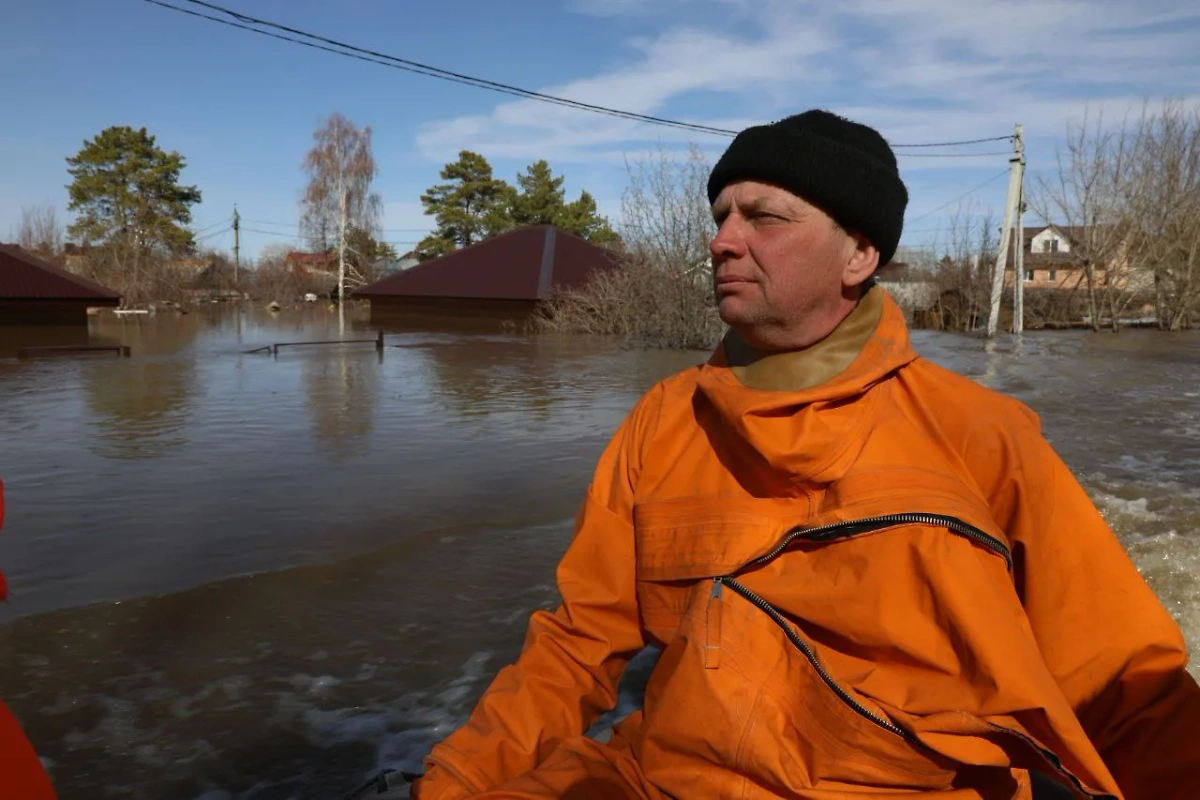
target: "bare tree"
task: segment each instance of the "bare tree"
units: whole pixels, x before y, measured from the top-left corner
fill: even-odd
[[[933,247],[940,253],[935,273],[938,292],[936,310],[939,323],[944,328],[960,331],[971,331],[977,328],[981,320],[986,319],[990,306],[998,225],[993,211],[989,209],[981,213],[975,210],[974,205],[961,205],[952,213],[947,231]]]
[[[1061,148],[1057,155],[1057,173],[1050,179],[1039,179],[1037,190],[1030,194],[1030,203],[1037,214],[1048,223],[1058,222],[1069,227],[1073,254],[1083,269],[1086,284],[1088,311],[1093,329],[1100,330],[1102,318],[1107,316],[1114,331],[1118,329],[1119,319],[1132,302],[1140,285],[1135,264],[1127,258],[1128,202],[1136,169],[1138,139],[1124,126],[1113,129],[1104,128],[1102,116],[1090,126],[1086,114],[1083,122],[1069,124],[1065,152]]]
[[[56,208],[51,203],[30,207],[22,206],[20,220],[17,226],[15,238],[18,244],[23,248],[47,257],[56,255],[62,252],[64,245],[64,230],[58,219]]]
[[[673,157],[660,148],[649,156],[627,164],[630,182],[623,195],[620,231],[624,249],[621,268],[597,274],[584,289],[556,294],[534,322],[537,329],[616,336],[640,346],[707,349],[717,342],[725,329],[716,311],[712,288],[709,243],[716,230],[707,198],[708,165],[698,148],[692,145],[684,158]]]
[[[1127,260],[1152,276],[1156,317],[1160,329],[1179,330],[1192,324],[1196,304],[1200,297],[1200,104],[1188,108],[1178,102],[1165,102],[1156,114],[1145,108],[1133,134],[1134,149],[1132,175],[1126,195]]]
[[[308,292],[319,292],[319,287],[311,276],[289,270],[287,264],[287,257],[293,248],[289,243],[275,242],[262,246],[254,272],[253,294],[256,299],[267,299],[283,303],[293,302],[301,298]]]
[[[310,239],[319,238],[325,242],[331,231],[338,258],[338,289],[339,307],[344,306],[349,265],[347,259],[348,239],[352,229],[357,228],[374,233],[378,232],[382,203],[380,196],[371,191],[371,184],[378,172],[371,148],[372,129],[368,126],[360,129],[340,114],[334,112],[314,133],[314,145],[305,158],[304,166],[310,177],[303,201],[301,229]],[[351,280],[357,285],[364,280],[351,266]]]
[[[670,155],[661,146],[650,156],[626,164],[630,182],[622,197],[621,235],[627,246],[648,263],[682,275],[702,269],[709,259],[709,243],[716,231],[707,197],[707,182],[711,167],[698,147],[690,144],[686,157],[681,159]]]
[[[258,267],[267,266],[284,266],[287,256],[291,253],[293,249],[292,245],[286,242],[272,242],[263,246],[259,252],[258,261]]]

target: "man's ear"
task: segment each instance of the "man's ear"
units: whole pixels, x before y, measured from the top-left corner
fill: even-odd
[[[871,242],[862,234],[856,231],[846,231],[854,244],[854,249],[844,267],[842,279],[843,285],[850,287],[859,286],[875,273],[879,265],[879,252]]]

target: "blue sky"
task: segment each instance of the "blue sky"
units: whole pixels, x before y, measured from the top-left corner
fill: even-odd
[[[1190,0],[1007,0],[535,0],[500,3],[482,0],[216,0],[241,12],[434,66],[610,107],[736,129],[820,105],[874,125],[896,144],[1008,135],[1019,120],[1026,128],[1031,179],[1052,168],[1067,124],[1089,108],[1114,118],[1139,109],[1143,99],[1200,99],[1200,9]],[[203,244],[228,249],[233,235],[221,227],[236,202],[243,218],[242,253],[253,258],[264,245],[293,237],[304,178],[300,165],[319,119],[334,110],[373,128],[387,238],[403,250],[431,227],[418,198],[460,149],[478,150],[509,181],[530,162],[545,157],[566,180],[571,196],[586,188],[618,224],[626,159],[695,142],[714,160],[728,140],[554,107],[343,58],[182,15],[139,0],[40,0],[5,4],[0,29],[0,106],[0,240],[10,239],[23,205],[54,204],[66,221],[66,158],[107,125],[146,126],[162,146],[187,157],[183,181],[200,186],[204,200],[195,210],[194,227],[212,234]],[[1007,169],[1004,155],[973,158],[900,158],[910,197],[905,244],[929,243],[958,205],[928,213]],[[1007,181],[1001,176],[967,198],[977,211],[1002,208]],[[984,153],[1008,148],[1001,142],[975,148]]]

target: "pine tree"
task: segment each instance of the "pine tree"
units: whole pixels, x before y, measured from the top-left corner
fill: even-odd
[[[446,183],[433,186],[420,197],[427,215],[434,216],[437,222],[437,229],[419,243],[417,249],[426,258],[439,256],[470,245],[511,228],[512,219],[509,207],[515,194],[510,186],[500,179],[494,177],[491,165],[482,155],[466,150],[460,152],[458,160],[448,164],[442,169],[440,176]]]
[[[201,193],[197,187],[179,185],[179,177],[187,162],[177,151],[166,152],[157,146],[155,137],[142,128],[136,130],[127,126],[111,126],[86,143],[77,155],[66,159],[73,182],[68,186],[70,210],[78,214],[68,229],[69,236],[84,244],[119,245],[140,253],[161,247],[174,252],[191,250],[194,245],[192,233],[183,226],[191,222],[191,206],[201,201]]]
[[[558,225],[565,230],[600,246],[610,246],[619,242],[619,237],[611,227],[606,217],[599,216],[595,199],[587,191],[583,191],[578,199],[564,206],[559,216]]]
[[[539,160],[528,167],[524,173],[518,175],[517,180],[521,193],[515,196],[512,211],[512,217],[515,225],[558,224],[564,209],[564,176],[555,177],[547,161]]]

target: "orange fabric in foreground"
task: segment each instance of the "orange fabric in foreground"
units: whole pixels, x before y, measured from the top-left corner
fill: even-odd
[[[948,798],[1029,798],[1029,769],[1045,773],[1084,796],[1164,800],[1194,798],[1200,782],[1200,689],[1187,672],[1182,633],[1143,579],[1074,476],[1041,435],[1038,418],[1023,405],[925,361],[912,350],[900,309],[884,295],[881,318],[848,368],[817,385],[797,391],[751,389],[739,381],[719,348],[708,362],[656,384],[630,413],[602,455],[557,575],[563,603],[557,611],[532,614],[523,654],[499,673],[465,725],[433,749],[413,796],[423,800],[465,797],[849,798],[883,794]],[[664,648],[641,709],[620,723],[608,745],[585,740],[581,733],[615,702],[617,682],[628,660],[649,642]],[[789,530],[828,525],[835,536],[801,536],[776,553]],[[855,528],[838,524],[899,514],[926,516]]]

